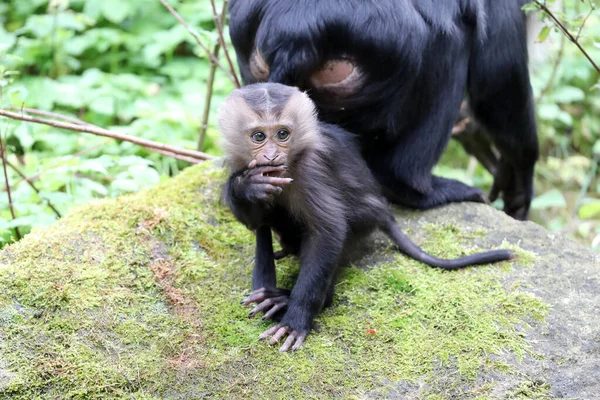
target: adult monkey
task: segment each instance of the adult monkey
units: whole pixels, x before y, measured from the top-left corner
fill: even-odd
[[[230,0],[230,30],[244,84],[266,81],[282,83],[307,90],[317,105],[320,119],[359,134],[362,154],[389,199],[405,206],[422,209],[459,201],[487,201],[484,192],[456,181],[433,176],[431,172],[446,146],[466,92],[475,119],[484,127],[501,154],[490,196],[491,201],[502,193],[505,212],[517,219],[526,219],[533,194],[533,172],[538,153],[535,117],[528,68],[525,15],[520,8],[527,0]]]

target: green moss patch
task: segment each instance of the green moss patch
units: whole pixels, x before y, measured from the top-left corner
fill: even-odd
[[[504,355],[534,356],[522,329],[542,319],[548,307],[534,297],[521,291],[518,282],[504,283],[512,267],[510,263],[449,272],[433,269],[395,253],[388,244],[377,249],[387,261],[365,267],[347,267],[341,275],[333,305],[318,318],[318,332],[311,333],[303,350],[292,354],[282,354],[256,337],[272,323],[246,317],[249,310],[238,304],[249,289],[253,257],[253,237],[218,201],[224,172],[207,164],[185,170],[180,176],[151,190],[111,201],[102,201],[79,209],[47,229],[35,231],[22,241],[5,249],[0,255],[0,364],[10,378],[0,388],[0,398],[91,398],[344,398],[374,393],[381,395],[403,387],[418,387],[421,398],[452,395],[486,396],[494,384],[480,378],[489,374],[512,374],[513,368]],[[484,232],[463,232],[459,227],[427,224],[423,247],[435,255],[451,258],[479,250],[468,245],[470,238],[484,236]],[[298,261],[290,257],[277,263],[281,287],[291,287],[298,270]],[[532,257],[520,251],[520,264]],[[524,381],[519,393],[533,389]]]

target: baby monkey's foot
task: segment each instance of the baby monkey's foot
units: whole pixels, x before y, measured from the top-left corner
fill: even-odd
[[[257,304],[250,312],[248,316],[250,318],[254,316],[257,313],[261,311],[265,312],[263,319],[266,320],[272,318],[281,311],[285,311],[288,305],[290,292],[289,290],[274,288],[270,289],[266,288],[260,288],[249,294],[247,298],[242,301],[242,304],[246,306],[256,302]]]
[[[280,323],[262,333],[259,337],[260,340],[265,339],[271,336],[269,343],[271,345],[278,343],[281,338],[287,335],[287,338],[279,350],[282,352],[286,352],[290,349],[294,351],[299,349],[303,344],[309,331],[295,330],[289,327],[288,325]]]

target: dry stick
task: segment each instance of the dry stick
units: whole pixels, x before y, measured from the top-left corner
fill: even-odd
[[[0,150],[2,161],[5,180],[5,185],[7,193],[9,205],[10,212],[14,221],[16,218],[12,198],[11,190],[8,178],[7,169],[7,163],[4,144],[3,139],[0,132]],[[17,225],[14,228],[18,240],[20,240],[22,237]]]
[[[227,69],[223,67],[216,57],[211,53],[207,46],[203,44],[198,36],[191,28],[175,10],[164,0],[159,0],[163,5],[184,27],[194,38],[196,42],[207,54],[211,60],[213,62],[226,74],[233,84],[239,87],[237,76],[232,75]]]
[[[185,156],[201,160],[214,159],[214,156],[201,152],[193,150],[184,149],[156,142],[126,134],[115,132],[90,125],[82,125],[55,121],[22,115],[12,112],[0,109],[0,116],[23,121],[37,123],[74,131],[89,133],[97,135],[121,140],[133,143],[151,149],[155,149],[164,151],[178,155]]]
[[[234,67],[224,40],[223,30],[224,22],[224,18],[226,14],[227,10],[227,6],[228,0],[224,0],[224,8],[221,15],[221,18],[218,16],[216,8],[215,0],[210,0],[213,13],[213,17],[217,28],[218,38],[229,66],[231,72],[236,81],[235,84],[238,89],[240,84]]]
[[[76,118],[70,117],[55,113],[31,108],[25,108],[9,107],[6,109],[17,112],[33,114],[61,120],[72,123],[80,125],[93,125],[91,124]]]
[[[11,109],[23,111],[36,115],[40,115],[57,119],[61,119],[78,125],[92,127],[102,129],[101,127],[78,119],[51,112],[27,108],[22,108],[18,109],[11,106]],[[180,155],[172,152],[155,149],[152,149],[154,152],[192,164],[196,164],[200,161],[195,158]],[[111,138],[101,144],[75,154],[73,158],[92,150],[107,143],[113,138]],[[31,180],[40,175],[45,170],[29,178],[23,177],[24,179],[18,182],[19,183],[26,179],[31,185]],[[51,169],[62,164],[60,163],[47,169]]]
[[[207,84],[207,91],[205,101],[205,105],[203,113],[201,125],[199,133],[197,148],[198,152],[202,150],[208,126],[208,122],[210,114],[210,107],[212,99],[212,94],[216,69],[216,64],[211,62]],[[223,7],[220,17],[221,21],[221,27],[224,22],[227,10],[228,0],[224,0]],[[217,58],[220,50],[220,43],[215,44],[213,53]],[[226,48],[224,48],[225,52]]]
[[[590,5],[590,10],[586,16],[583,20],[578,30],[577,34],[575,38],[576,38],[577,41],[580,37],[582,30],[588,19],[590,17],[594,10],[594,6],[591,1],[589,1]],[[563,12],[566,7],[565,3],[563,3]]]
[[[88,123],[84,121],[74,118],[51,112],[44,111],[35,109],[25,108],[18,109],[14,107],[9,108],[11,109],[24,111],[36,115],[40,115],[57,119],[61,119],[78,125],[92,127],[102,129],[102,128],[96,125]],[[165,155],[188,163],[195,164],[199,163],[199,160],[195,158],[183,156],[172,152],[152,149],[154,152]]]
[[[596,71],[600,73],[600,68],[594,61],[584,48],[582,47],[577,38],[574,37],[567,29],[564,25],[553,13],[546,5],[545,3],[542,3],[538,0],[534,0],[540,9],[550,16],[550,17],[559,28],[567,37],[571,42],[575,44],[596,70]]]
[[[40,193],[40,190],[34,185],[32,181],[28,179],[26,175],[21,171],[13,164],[10,161],[6,160],[7,165],[11,167],[22,179],[21,183],[23,181],[27,182],[30,187],[42,198],[43,198]],[[46,199],[43,200],[46,200],[47,204],[53,211],[58,218],[62,218],[60,213],[55,207],[50,200]]]

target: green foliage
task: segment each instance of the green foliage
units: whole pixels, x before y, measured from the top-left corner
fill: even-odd
[[[590,212],[600,206],[600,181],[597,174],[600,150],[600,76],[593,66],[576,45],[570,42],[546,13],[537,13],[541,23],[531,39],[530,50],[531,78],[537,105],[538,126],[541,154],[536,169],[536,198],[532,204],[531,218],[551,230],[563,232],[600,250],[600,215]],[[595,1],[563,0],[540,0],[540,4],[545,4],[580,44],[596,64],[600,65],[600,12]],[[455,143],[451,143],[450,148],[436,172],[485,188],[490,188],[493,181],[491,175],[480,166],[470,168],[463,150]],[[529,12],[540,10],[533,2],[524,7]],[[501,207],[503,202],[499,201],[493,205]]]
[[[542,149],[542,154],[546,157],[538,169],[538,188],[542,187],[548,201],[552,195],[554,204],[547,203],[534,212],[534,218],[551,228],[570,233],[600,250],[600,215],[592,211],[600,207],[600,181],[597,175],[597,168],[600,157],[596,149],[600,149],[600,97],[597,90],[600,81],[598,72],[584,55],[556,26],[546,14],[543,20],[552,31],[547,40],[542,35],[537,39],[554,52],[531,76],[538,101],[538,112]],[[596,64],[600,65],[600,48],[594,44],[600,41],[600,14],[594,1],[566,1],[562,3],[554,2],[547,3],[558,20],[579,43]]]
[[[114,0],[8,0],[0,5],[0,107],[27,107],[56,112],[81,119],[93,124],[126,132],[133,135],[182,147],[195,148],[204,105],[209,67],[206,56],[191,36],[158,1],[148,0],[133,2]],[[61,212],[94,199],[140,190],[176,173],[187,164],[153,153],[134,145],[44,126],[1,119],[0,130],[8,145],[9,160],[28,176],[35,176],[34,184],[40,191],[39,195],[13,171],[9,169],[17,220],[11,220],[6,194],[0,193],[0,241],[8,241],[14,234],[13,228],[18,225],[22,233],[27,233],[31,227],[53,222],[56,217],[48,205],[48,200]],[[203,42],[212,48],[217,39],[209,0],[170,2],[190,25],[196,29]],[[212,104],[213,112],[233,86],[222,74],[217,73]],[[216,131],[211,124],[203,151],[219,155]],[[85,154],[72,156],[83,150]]]

